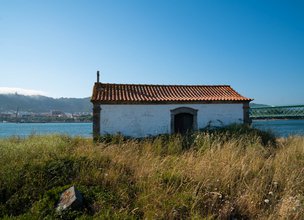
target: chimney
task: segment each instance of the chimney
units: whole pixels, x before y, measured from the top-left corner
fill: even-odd
[[[99,71],[97,71],[97,83],[99,83],[99,80],[100,76]]]

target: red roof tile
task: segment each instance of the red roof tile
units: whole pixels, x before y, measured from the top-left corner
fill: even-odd
[[[131,84],[119,84],[99,83],[95,83],[91,100],[92,102],[105,103],[109,104],[114,103],[142,103],[173,102],[171,103],[179,102],[177,103],[184,102],[182,103],[190,102],[218,101],[247,102],[253,100],[242,96],[229,86],[227,85],[157,85]]]

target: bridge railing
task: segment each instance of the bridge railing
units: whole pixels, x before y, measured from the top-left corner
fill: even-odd
[[[265,107],[256,107],[250,108],[249,112],[251,120],[252,119],[300,119],[304,118],[304,105],[292,105],[290,106],[285,106]]]

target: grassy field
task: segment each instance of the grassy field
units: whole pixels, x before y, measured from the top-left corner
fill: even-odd
[[[89,139],[64,136],[31,136],[25,139],[16,137],[0,140],[0,217],[6,219],[52,219],[56,218],[69,219],[146,219],[288,219],[304,219],[304,137],[292,137],[285,139],[275,139],[271,134],[237,126],[232,126],[221,130],[199,132],[182,137],[178,135],[162,136],[137,140],[116,136],[103,137],[100,143],[95,144]],[[60,193],[73,184],[84,196],[84,206],[82,210],[56,213],[54,208],[59,199]]]

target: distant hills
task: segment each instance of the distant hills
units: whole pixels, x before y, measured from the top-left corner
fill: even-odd
[[[253,108],[257,108],[268,107],[272,107],[269,105],[264,104],[250,103],[250,107]]]
[[[92,105],[89,97],[85,98],[54,98],[43,96],[30,96],[15,94],[0,94],[0,112],[12,111],[16,111],[18,107],[19,111],[22,111],[40,113],[50,112],[52,110],[57,110],[68,113],[88,112],[92,112]],[[250,107],[266,107],[269,105],[250,103]]]
[[[36,113],[50,112],[52,110],[57,110],[68,113],[85,112],[92,112],[92,105],[89,97],[85,98],[54,98],[43,96],[30,96],[15,94],[0,94],[0,112],[12,111],[16,111],[18,107],[19,111],[33,112]]]

